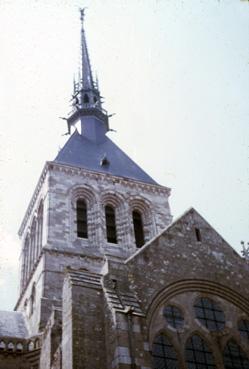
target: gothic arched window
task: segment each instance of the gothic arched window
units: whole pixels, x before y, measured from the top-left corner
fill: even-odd
[[[187,364],[187,368],[190,369],[198,369],[200,368],[205,369],[209,369],[216,368],[214,361],[212,352],[202,338],[197,335],[194,335],[190,338],[189,338],[186,344],[185,351],[185,359]]]
[[[238,322],[238,329],[240,333],[241,337],[245,338],[249,340],[249,321],[245,319],[243,319]]]
[[[224,362],[224,368],[227,369],[248,369],[249,367],[249,361],[245,354],[235,341],[231,340],[227,343],[227,344],[225,348],[223,356]]]
[[[136,210],[134,210],[132,214],[134,230],[136,246],[139,248],[143,246],[145,242],[144,239],[144,234],[143,225],[142,216],[140,212]]]
[[[77,236],[81,238],[88,238],[87,216],[87,205],[84,199],[78,199],[76,204],[77,220]]]
[[[196,317],[203,325],[211,331],[218,331],[224,329],[225,325],[225,316],[223,311],[218,304],[209,298],[203,297],[197,299],[194,305],[194,306]]]
[[[106,233],[107,241],[111,243],[117,243],[117,239],[116,224],[115,210],[112,206],[108,205],[106,207],[105,205],[105,210],[106,228]]]
[[[86,94],[84,94],[83,101],[85,103],[89,103],[89,96]]]
[[[152,349],[153,363],[153,368],[156,369],[178,369],[179,367],[177,358],[176,353],[173,346],[169,341],[165,335],[161,334],[155,338]]]

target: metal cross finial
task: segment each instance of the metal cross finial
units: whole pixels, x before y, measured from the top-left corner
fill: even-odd
[[[85,16],[85,9],[87,9],[87,7],[82,8],[78,9],[80,10],[80,19],[82,23],[82,28],[83,26],[83,24]]]

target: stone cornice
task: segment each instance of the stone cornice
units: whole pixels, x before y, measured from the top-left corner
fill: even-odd
[[[70,166],[70,165],[53,162],[48,162],[49,168],[58,170],[67,174],[74,175],[85,175],[92,179],[105,181],[105,182],[121,184],[128,187],[133,188],[138,188],[146,191],[152,193],[156,193],[170,195],[171,189],[167,187],[156,184],[151,184],[143,182],[133,179],[116,176],[111,174],[92,171],[80,167],[74,166]]]

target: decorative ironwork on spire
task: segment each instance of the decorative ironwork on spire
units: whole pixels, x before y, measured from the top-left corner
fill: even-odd
[[[86,39],[84,26],[85,16],[85,8],[80,9],[81,33],[81,58],[78,78],[74,78],[73,85],[73,92],[71,101],[72,109],[67,119],[68,129],[67,135],[71,133],[71,126],[75,125],[80,120],[83,122],[82,118],[84,117],[84,125],[86,126],[90,120],[90,117],[98,120],[96,131],[100,131],[107,132],[109,129],[108,119],[109,117],[105,109],[102,108],[102,98],[100,95],[98,80],[94,81],[92,73],[90,59]],[[90,122],[89,126],[91,130],[95,123]],[[85,127],[84,131],[85,135],[87,131]]]
[[[74,87],[73,91],[72,100],[73,112],[78,111],[82,109],[96,109],[101,112],[107,114],[102,107],[101,97],[100,95],[98,83],[94,81],[92,73],[90,59],[86,39],[84,26],[85,14],[85,8],[80,9],[81,33],[81,59],[79,71],[78,82],[74,81]]]

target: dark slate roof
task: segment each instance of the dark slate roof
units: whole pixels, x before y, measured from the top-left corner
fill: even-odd
[[[104,142],[98,143],[92,141],[75,131],[58,154],[54,161],[58,163],[66,164],[80,167],[86,169],[109,174],[121,177],[128,178],[151,184],[158,184],[134,162],[116,145],[106,136]],[[108,161],[109,161],[109,165],[101,165],[100,163],[105,154]]]
[[[28,335],[28,333],[23,314],[19,312],[0,311],[0,337],[6,336],[7,337],[26,338]]]

